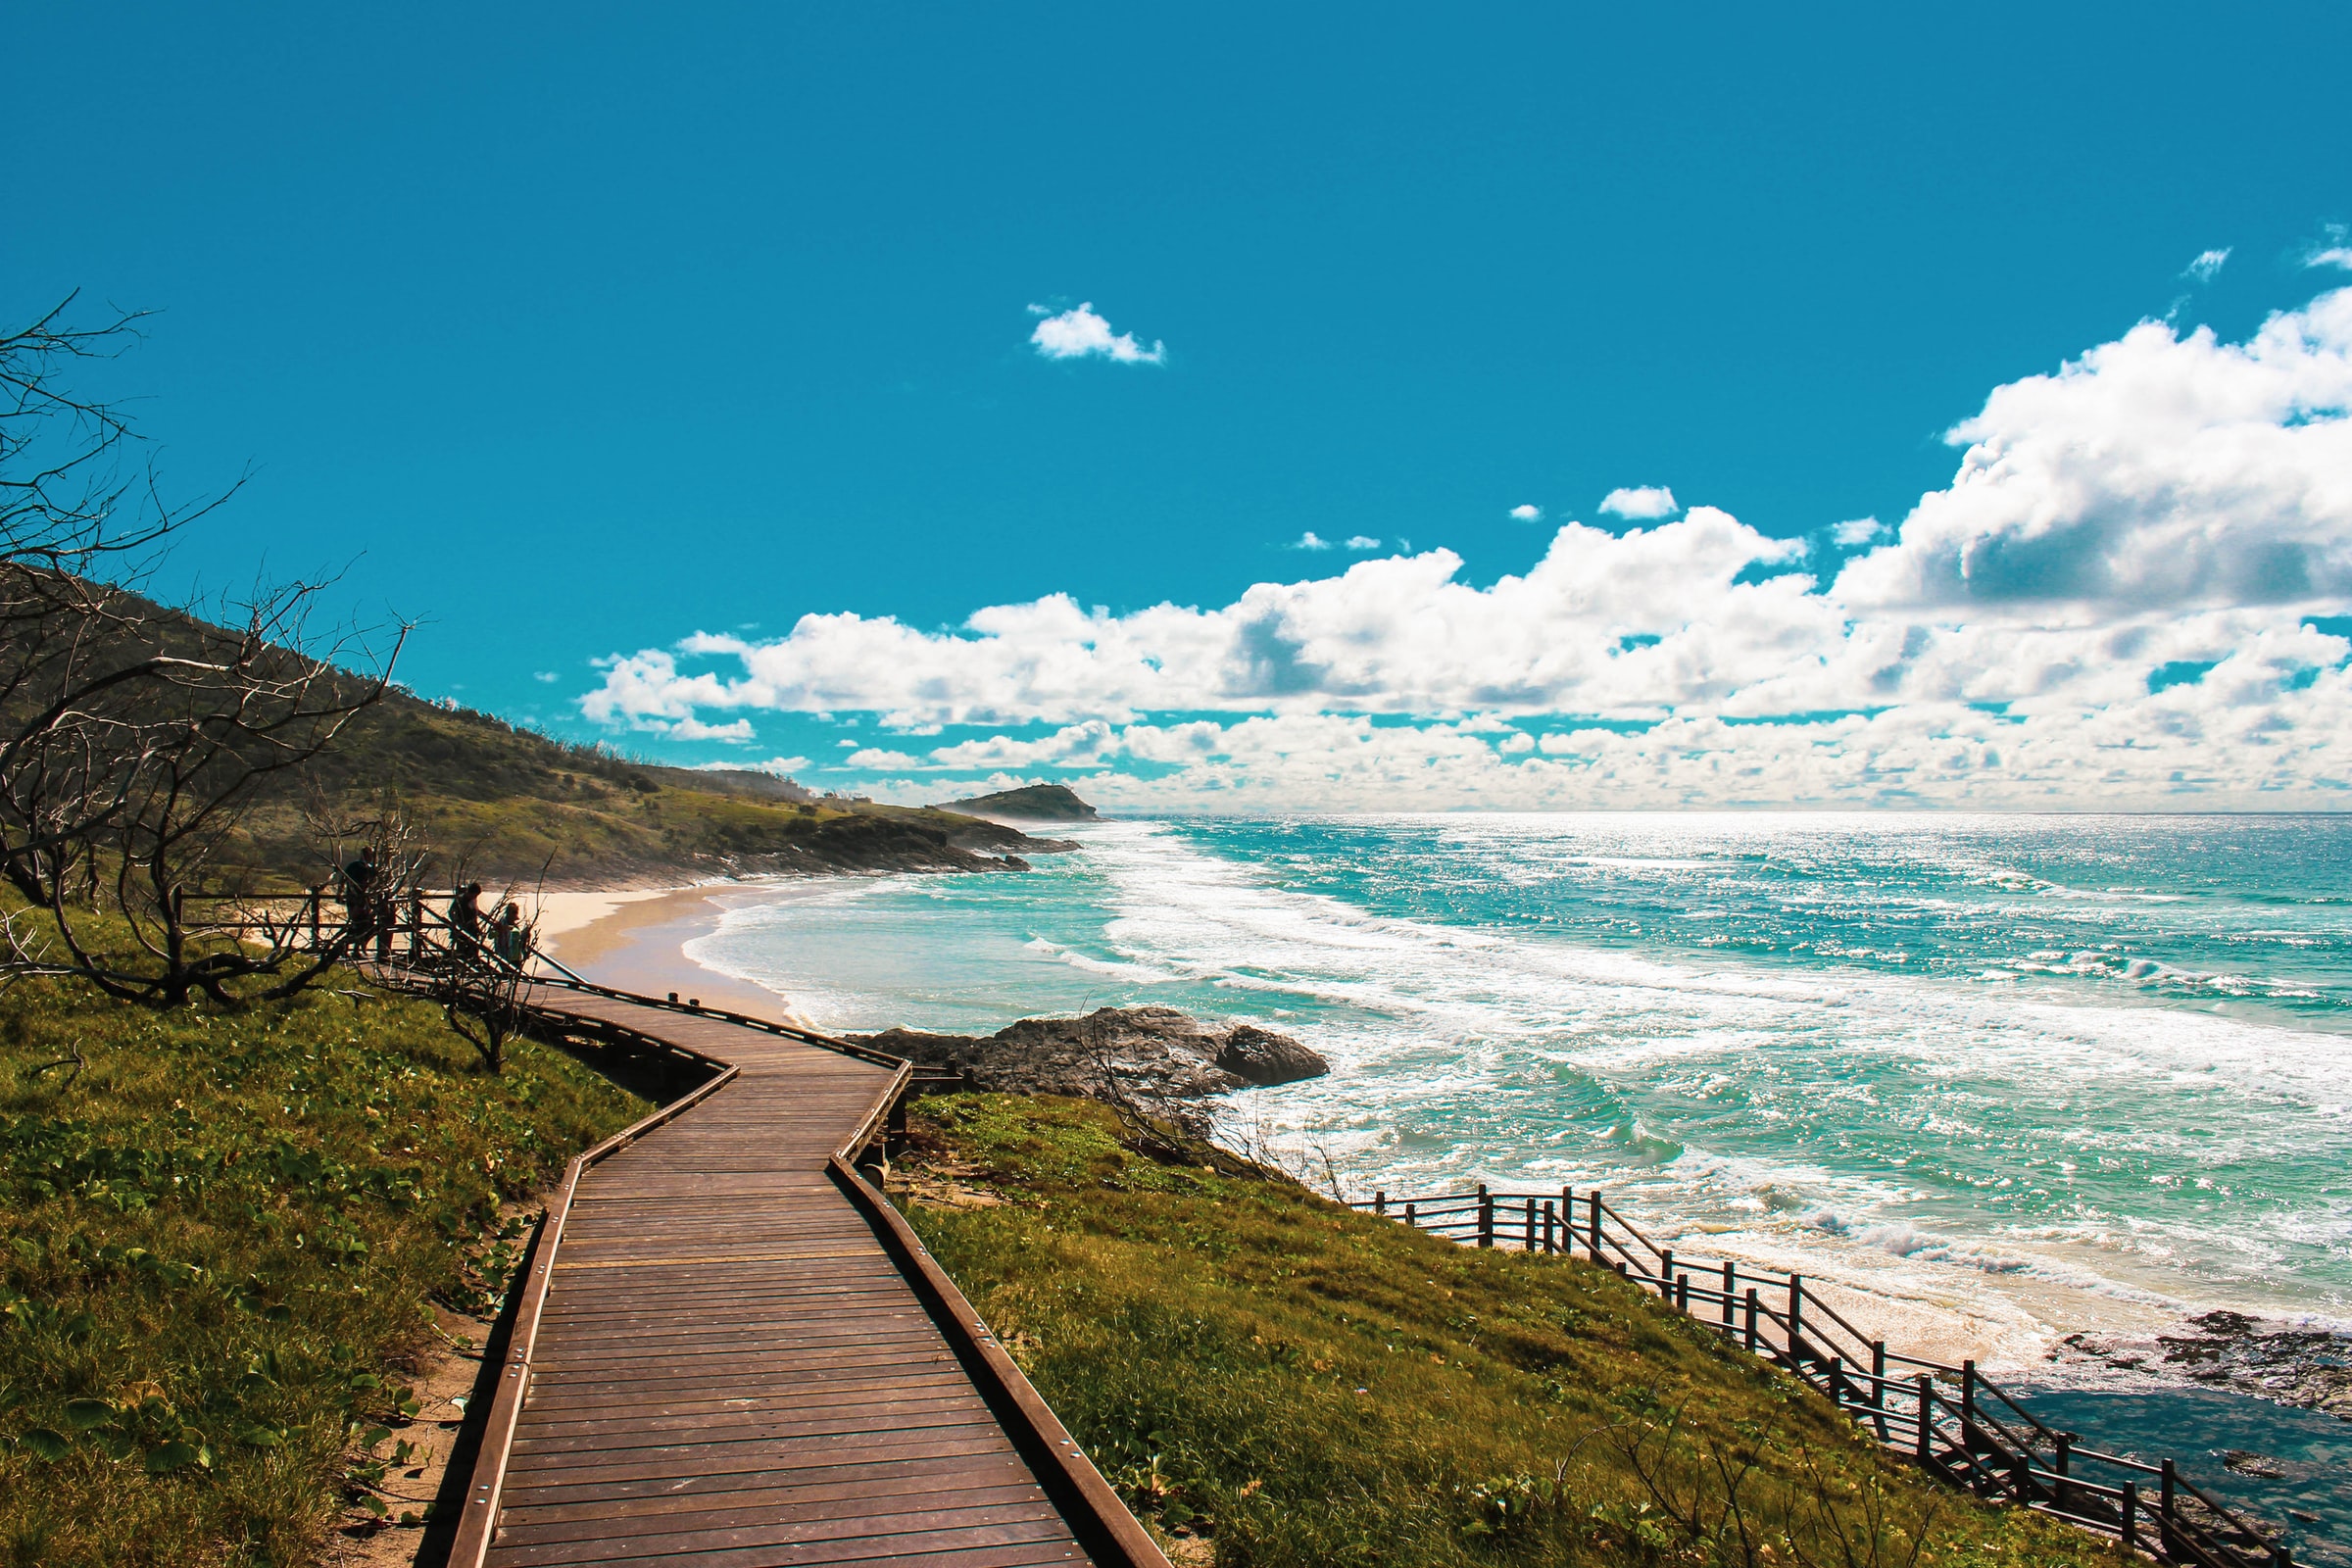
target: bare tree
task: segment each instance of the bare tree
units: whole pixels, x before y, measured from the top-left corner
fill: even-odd
[[[526,923],[512,928],[509,946],[503,949],[494,941],[476,941],[469,948],[453,939],[449,959],[429,970],[428,994],[441,1004],[449,1026],[474,1049],[484,1068],[494,1074],[502,1070],[506,1045],[524,1030],[530,1018],[524,1005],[531,984],[527,970],[536,939],[534,927]],[[519,889],[512,882],[494,902],[502,907],[521,907]],[[546,867],[543,863],[532,898],[534,907],[544,887]],[[466,869],[461,865],[458,881],[464,886]]]
[[[209,620],[162,609],[133,590],[170,537],[235,490],[178,507],[163,499],[151,468],[128,461],[136,435],[117,407],[73,392],[67,373],[82,361],[112,357],[137,338],[138,315],[121,314],[93,328],[66,324],[72,297],[24,328],[0,331],[0,875],[25,903],[48,912],[55,940],[29,943],[11,925],[14,968],[79,973],[122,999],[175,1006],[199,992],[226,1004],[298,990],[325,966],[279,950],[197,936],[183,913],[187,896],[220,890],[221,851],[265,786],[315,759],[353,716],[381,699],[406,630],[397,628],[385,657],[370,657],[364,634],[349,628],[319,636],[310,624],[325,582],[263,587]],[[102,906],[127,923],[129,935],[87,916]],[[359,676],[334,667],[343,662],[373,669]]]

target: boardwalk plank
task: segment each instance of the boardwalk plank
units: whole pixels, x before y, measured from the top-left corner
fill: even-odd
[[[681,1562],[710,1568],[936,1564],[990,1568],[1083,1562],[1086,1555],[868,1222],[825,1173],[831,1151],[864,1122],[892,1075],[882,1066],[749,1028],[586,993],[548,993],[547,1003],[577,1018],[606,1020],[735,1063],[738,1078],[691,1109],[581,1173],[551,1270],[486,1563],[501,1568]]]

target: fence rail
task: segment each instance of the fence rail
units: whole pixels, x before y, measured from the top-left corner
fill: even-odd
[[[1877,1441],[1979,1496],[2008,1500],[2093,1531],[2161,1561],[2206,1568],[2291,1568],[2285,1546],[2180,1474],[2173,1458],[2152,1463],[2083,1446],[2078,1434],[2054,1430],[1966,1359],[1956,1366],[1896,1352],[1854,1326],[1798,1274],[1759,1270],[1729,1259],[1702,1259],[1654,1243],[1610,1206],[1600,1190],[1500,1191],[1481,1185],[1475,1191],[1402,1199],[1384,1192],[1350,1205],[1464,1244],[1584,1258],[1657,1293],[1662,1300],[1746,1350],[1794,1374],[1862,1425]]]
[[[1664,1301],[1747,1350],[1796,1375],[1861,1424],[1877,1441],[1982,1497],[2006,1499],[2093,1531],[2164,1562],[2206,1568],[2292,1568],[2287,1548],[2182,1475],[2171,1457],[2153,1464],[2083,1446],[2078,1434],[2053,1430],[1966,1359],[1957,1366],[1893,1351],[1856,1327],[1795,1273],[1783,1274],[1684,1254],[1653,1242],[1609,1204],[1600,1191],[1501,1192],[1481,1184],[1475,1191],[1399,1199],[1383,1192],[1351,1205],[1464,1244],[1585,1257],[1657,1293]],[[477,938],[456,930],[442,911],[451,893],[401,888],[363,911],[346,910],[326,888],[274,900],[235,900],[234,918],[189,923],[190,928],[249,932],[286,948],[320,950],[340,944],[414,977],[460,963],[515,968]],[[530,954],[521,962],[553,969],[564,989],[731,1023],[895,1067],[902,1059],[821,1032],[678,999],[643,997],[589,982],[544,955]],[[955,1085],[942,1074],[917,1072],[905,1087],[916,1093]],[[903,1129],[904,1094],[890,1102],[884,1140]]]

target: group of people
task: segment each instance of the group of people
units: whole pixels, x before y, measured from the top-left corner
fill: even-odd
[[[479,965],[487,956],[520,969],[532,951],[531,932],[516,902],[507,901],[486,920],[481,905],[483,885],[473,881],[456,889],[446,910],[453,956],[463,965]],[[387,959],[395,924],[395,891],[386,884],[376,849],[368,847],[342,868],[339,895],[345,908],[347,930],[354,952],[364,952],[372,940],[379,959]]]
[[[482,885],[473,881],[456,889],[450,901],[447,916],[453,942],[462,961],[477,960],[484,951],[511,966],[520,968],[531,950],[530,928],[523,921],[518,904],[505,901],[485,925],[481,905]]]

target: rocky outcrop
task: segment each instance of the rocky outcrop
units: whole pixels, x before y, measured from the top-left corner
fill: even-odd
[[[2213,1310],[2185,1320],[2181,1332],[2145,1338],[2079,1333],[2067,1336],[2046,1354],[2049,1361],[2097,1363],[2155,1376],[2228,1387],[2259,1397],[2319,1410],[2352,1421],[2352,1334],[2264,1321],[2229,1310]]]
[[[1097,809],[1063,785],[1034,785],[951,803],[946,809],[966,814],[1030,821],[1098,821]]]
[[[935,810],[886,812],[877,808],[822,817],[805,826],[793,823],[791,835],[727,858],[728,870],[738,874],[878,872],[981,872],[1029,870],[1024,855],[1065,853],[1079,848],[1072,842],[1037,839],[1004,825]]]
[[[1102,1008],[1081,1018],[1025,1018],[989,1037],[947,1035],[901,1029],[860,1037],[863,1043],[927,1066],[959,1068],[979,1090],[1104,1098],[1113,1086],[1133,1099],[1197,1100],[1250,1086],[1284,1083],[1322,1075],[1329,1070],[1325,1058],[1294,1039],[1248,1023],[1217,1025],[1165,1006]]]

